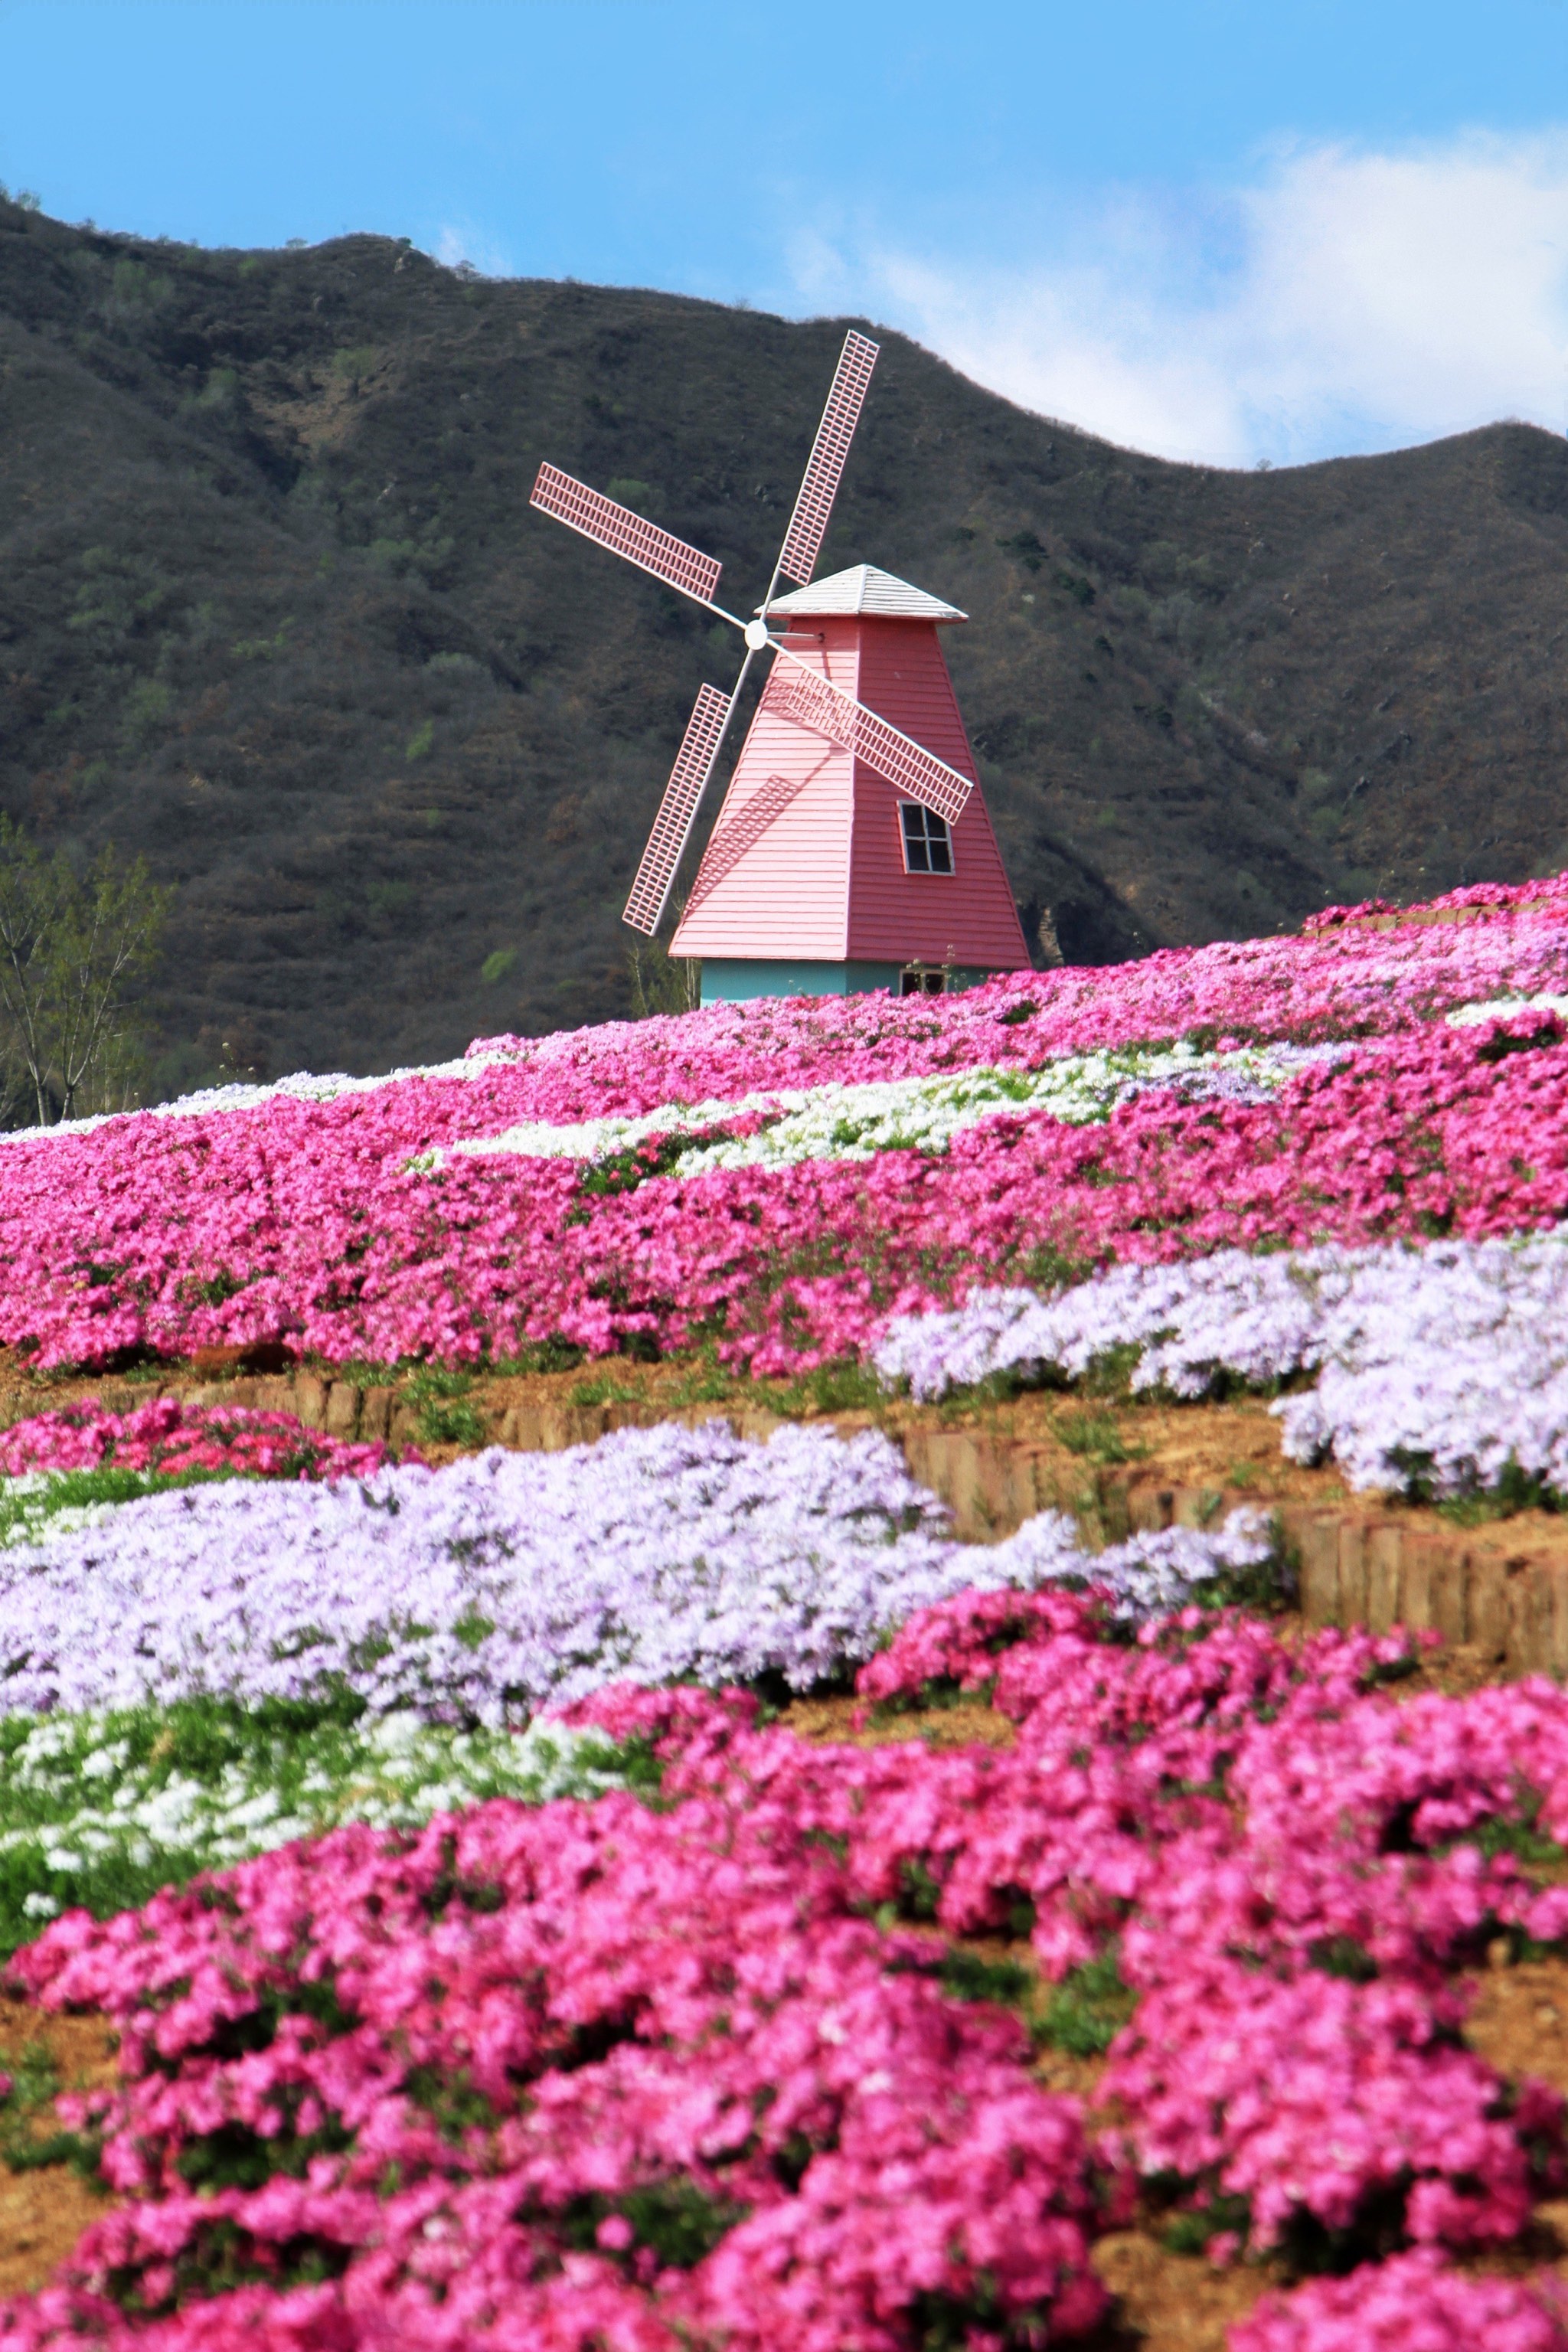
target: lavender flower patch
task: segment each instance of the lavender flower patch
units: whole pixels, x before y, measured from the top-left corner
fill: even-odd
[[[1235,1249],[1174,1265],[1123,1265],[1047,1297],[1020,1288],[976,1290],[958,1310],[901,1317],[891,1322],[873,1352],[874,1368],[889,1387],[906,1383],[913,1396],[927,1401],[1004,1372],[1037,1381],[1048,1371],[1077,1380],[1114,1351],[1131,1346],[1141,1352],[1131,1375],[1134,1388],[1202,1396],[1220,1370],[1260,1386],[1321,1360],[1324,1305],[1344,1293],[1359,1254],[1328,1248],[1309,1253],[1258,1256]]]
[[[1062,1575],[1109,1580],[1128,1612],[1165,1605],[1268,1547],[1247,1521],[1216,1541],[1190,1536],[1142,1538],[1093,1560],[1074,1547],[1069,1522],[1051,1514],[994,1549],[954,1544],[942,1510],[884,1438],[786,1427],[764,1446],[712,1424],[627,1432],[557,1456],[486,1453],[434,1472],[405,1465],[357,1486],[219,1484],[128,1502],[107,1521],[0,1555],[0,1671],[11,1708],[93,1710],[204,1696],[301,1701],[343,1691],[379,1711],[412,1707],[426,1717],[499,1725],[616,1680],[750,1682],[771,1676],[806,1689],[865,1657],[913,1611],[971,1585],[1034,1584]]]
[[[1325,1312],[1316,1388],[1278,1402],[1287,1454],[1305,1462],[1331,1454],[1356,1488],[1401,1486],[1443,1496],[1485,1492],[1521,1481],[1568,1498],[1568,1227],[1512,1240],[1435,1244],[1421,1252],[1365,1251],[1343,1293]]]
[[[1315,1370],[1315,1387],[1276,1402],[1286,1454],[1303,1462],[1332,1456],[1353,1486],[1462,1496],[1521,1480],[1568,1498],[1568,1227],[1515,1238],[1253,1255],[1233,1249],[1177,1266],[1123,1266],[1047,1297],[1019,1290],[977,1292],[956,1312],[896,1319],[873,1352],[881,1379],[928,1400],[1005,1371],[1037,1381],[1049,1371],[1076,1380],[1116,1349],[1136,1349],[1132,1387],[1195,1398],[1222,1373],[1255,1387]]]
[[[1075,1522],[1060,1512],[1047,1511],[1025,1523],[1014,1535],[993,1546],[964,1547],[954,1558],[965,1571],[954,1588],[1036,1590],[1057,1581],[1076,1588],[1094,1587],[1108,1597],[1110,1614],[1120,1622],[1133,1623],[1174,1612],[1212,1592],[1226,1598],[1236,1581],[1269,1560],[1272,1542],[1266,1514],[1245,1507],[1230,1513],[1221,1528],[1212,1534],[1184,1528],[1139,1534],[1093,1555],[1084,1552]]]

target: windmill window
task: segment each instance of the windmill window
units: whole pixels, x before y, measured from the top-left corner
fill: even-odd
[[[900,804],[905,869],[909,873],[952,875],[953,869],[952,845],[949,824],[942,816],[918,803],[907,803]]]

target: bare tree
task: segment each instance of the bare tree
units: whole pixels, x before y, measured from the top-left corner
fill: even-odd
[[[125,1108],[135,1092],[135,1041],[129,1015],[133,992],[157,961],[173,893],[153,884],[142,857],[126,866],[109,844],[84,875],[61,847],[50,856],[16,824],[0,815],[0,1004],[13,1059],[41,1126],[71,1117],[84,1108]]]

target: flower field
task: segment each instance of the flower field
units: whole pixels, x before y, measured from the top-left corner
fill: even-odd
[[[1568,2352],[1568,2298],[1550,2235],[1568,2184],[1563,2086],[1488,2039],[1489,1988],[1568,1965],[1568,1698],[1554,1680],[1444,1688],[1418,1636],[1302,1627],[1279,1528],[1245,1506],[1097,1549],[1058,1511],[968,1544],[880,1431],[659,1424],[556,1454],[390,1452],[237,1404],[87,1400],[79,1377],[260,1345],[374,1380],[672,1356],[719,1385],[835,1366],[931,1412],[1030,1387],[1186,1402],[1263,1392],[1291,1460],[1332,1463],[1350,1486],[1494,1514],[1568,1502],[1568,880],[1462,891],[1407,921],[1376,907],[1321,917],[1306,935],[1165,954],[1116,971],[1016,975],[952,1000],[757,1003],[535,1041],[489,1039],[438,1070],[227,1089],[149,1112],[0,1139],[0,1336],[32,1405],[0,1439],[0,1947],[33,2013],[89,2011],[119,2034],[119,2083],[58,2101],[69,2143],[110,2194],[59,2275],[0,2315],[0,2350],[485,2352],[999,2352],[1131,2341],[1108,2250],[1135,2241],[1189,2278],[1243,2281],[1215,2352]]]
[[[388,1079],[252,1088],[0,1145],[0,1339],[41,1369],[273,1339],[334,1361],[526,1361],[551,1351],[711,1346],[726,1363],[770,1372],[867,1352],[889,1314],[955,1306],[978,1286],[1040,1285],[1117,1261],[1169,1262],[1225,1247],[1352,1246],[1546,1229],[1562,1213],[1563,1183],[1563,885],[1552,883],[1439,910],[1476,919],[1398,928],[1327,927],[1310,938],[1161,954],[1116,972],[1016,976],[952,1000],[765,1002],[545,1039],[484,1041],[463,1065]]]

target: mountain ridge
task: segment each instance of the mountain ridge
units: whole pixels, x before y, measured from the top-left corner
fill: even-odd
[[[1412,450],[1248,475],[1146,457],[1009,405],[902,337],[859,320],[788,320],[652,291],[467,276],[384,237],[250,254],[137,241],[0,205],[0,806],[50,840],[137,850],[180,892],[156,1013],[166,1086],[226,1070],[384,1066],[449,1055],[476,1033],[565,1026],[631,1009],[620,907],[698,685],[734,677],[730,633],[651,581],[527,509],[528,487],[544,456],[724,560],[723,600],[748,611],[763,591],[847,322],[884,346],[819,569],[871,562],[967,610],[945,648],[1030,942],[1089,963],[1174,943],[1291,927],[1331,899],[1415,897],[1568,863],[1560,779],[1568,751],[1568,444],[1510,423]]]

